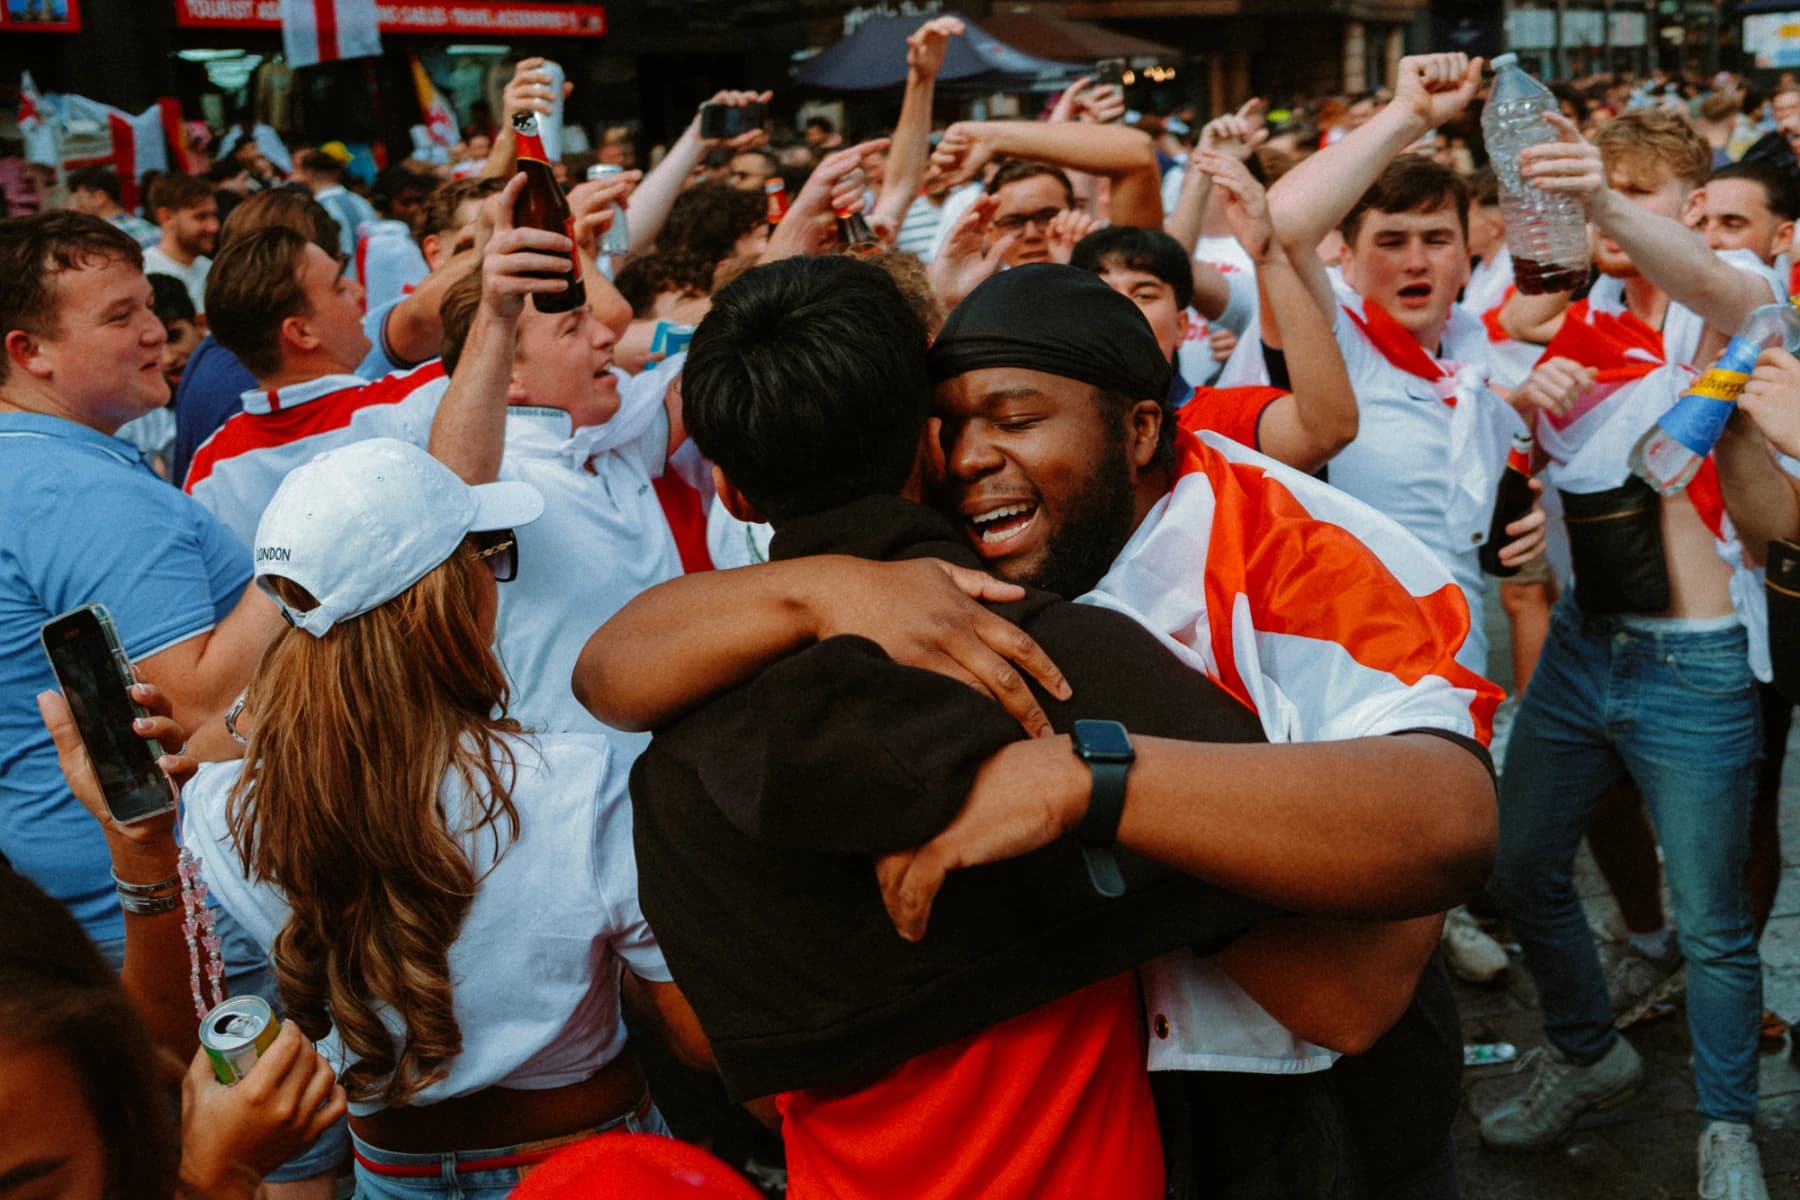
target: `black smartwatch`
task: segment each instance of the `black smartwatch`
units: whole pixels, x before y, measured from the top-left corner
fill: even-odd
[[[1088,809],[1075,833],[1082,846],[1090,879],[1098,893],[1111,897],[1124,894],[1123,879],[1111,850],[1115,841],[1125,796],[1127,774],[1136,757],[1126,728],[1116,721],[1076,720],[1072,732],[1074,753],[1090,766],[1091,788]]]

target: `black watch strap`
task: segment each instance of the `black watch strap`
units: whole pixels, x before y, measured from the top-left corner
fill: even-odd
[[[1129,758],[1105,758],[1084,751],[1080,743],[1085,741],[1083,726],[1101,722],[1076,722],[1078,749],[1091,772],[1090,798],[1087,810],[1076,831],[1078,841],[1082,844],[1084,860],[1092,885],[1100,895],[1114,897],[1124,894],[1124,882],[1112,849],[1122,814],[1128,774],[1132,764]],[[1129,741],[1122,726],[1108,722],[1101,728],[1125,742],[1125,753],[1129,754]]]

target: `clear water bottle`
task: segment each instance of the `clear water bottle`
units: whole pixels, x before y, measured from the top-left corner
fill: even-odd
[[[1559,136],[1544,114],[1559,112],[1558,102],[1549,90],[1518,66],[1515,54],[1502,54],[1492,60],[1496,73],[1482,119],[1484,142],[1500,183],[1500,200],[1516,285],[1521,293],[1538,294],[1574,291],[1587,279],[1589,260],[1585,210],[1574,196],[1542,190],[1520,179],[1517,157],[1527,147],[1555,141]]]
[[[1765,305],[1753,310],[1713,367],[1700,377],[1635,445],[1630,456],[1630,469],[1665,496],[1679,493],[1689,484],[1719,437],[1762,350],[1779,347],[1792,353],[1800,351],[1800,308],[1796,302]]]

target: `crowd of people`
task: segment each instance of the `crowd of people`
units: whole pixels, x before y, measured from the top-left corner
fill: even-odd
[[[290,153],[246,120],[210,177],[162,174],[133,213],[105,168],[71,173],[66,207],[0,225],[0,1122],[0,1193],[10,1196],[332,1196],[616,1196],[1454,1198],[1463,1044],[1450,978],[1493,980],[1519,942],[1547,1040],[1479,1130],[1492,1149],[1541,1151],[1643,1079],[1629,1026],[1685,1006],[1697,1097],[1696,1195],[1766,1197],[1755,1134],[1758,1040],[1787,1032],[1763,1003],[1758,942],[1780,874],[1776,804],[1793,700],[1764,568],[1800,531],[1800,358],[1766,348],[1695,482],[1663,497],[1630,472],[1629,452],[1757,309],[1789,298],[1800,184],[1800,84],[1760,97],[1741,79],[1575,80],[1518,168],[1523,187],[1573,198],[1588,218],[1594,271],[1575,293],[1516,287],[1500,187],[1479,136],[1485,64],[1456,53],[1403,58],[1388,89],[1278,109],[1258,97],[1215,117],[1128,113],[1121,90],[1082,79],[1036,119],[934,123],[936,76],[960,20],[922,22],[894,126],[854,143],[820,118],[800,132],[706,137],[700,116],[642,172],[557,163],[570,220],[528,224],[513,119],[559,105],[541,59],[518,62],[498,129],[469,139],[456,171],[397,166],[361,195],[335,142]],[[119,822],[38,639],[46,621],[90,603],[111,614],[180,810]],[[196,1047],[203,981],[279,1013],[280,1033],[239,1083],[223,1086]],[[1618,901],[1626,937],[1599,945],[1572,883],[1584,837]],[[1534,436],[1530,512],[1492,521],[1510,445]],[[770,93],[722,91],[715,106],[768,106]]]

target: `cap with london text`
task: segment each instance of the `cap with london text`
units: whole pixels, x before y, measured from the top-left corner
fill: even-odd
[[[471,486],[421,448],[394,438],[375,438],[328,450],[290,473],[280,485],[258,523],[254,543],[254,570],[257,583],[277,604],[289,624],[321,637],[335,624],[367,612],[401,594],[449,557],[469,533],[514,528],[532,522],[543,512],[543,497],[531,484],[502,482]],[[303,587],[318,603],[303,611],[284,603],[270,585],[276,575]]]

